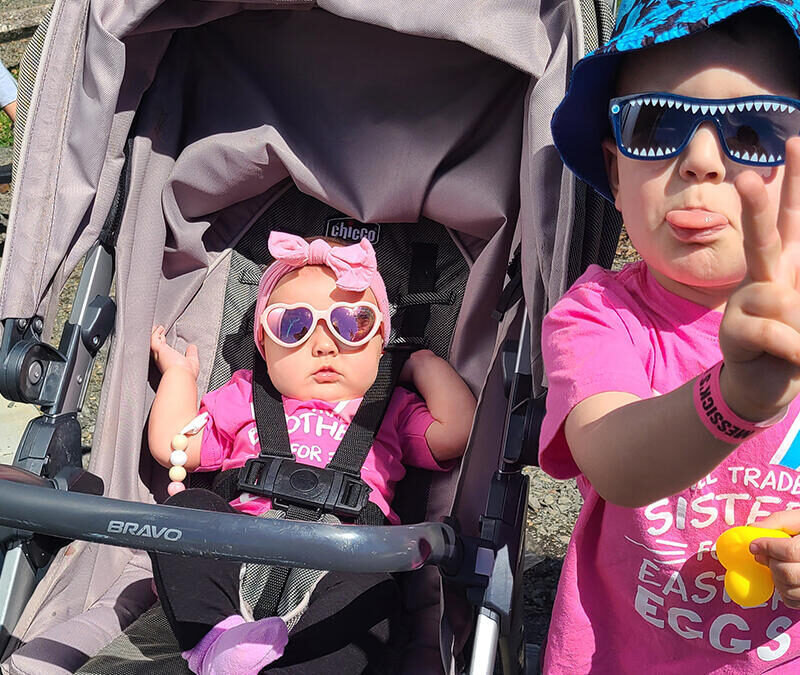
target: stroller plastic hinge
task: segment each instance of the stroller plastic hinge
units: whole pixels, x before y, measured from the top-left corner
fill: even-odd
[[[40,569],[48,565],[56,551],[68,542],[44,535],[36,534],[22,529],[0,526],[0,552],[16,547],[20,548],[32,569]]]
[[[48,564],[57,550],[65,544],[66,540],[41,534],[37,534],[23,529],[6,525],[0,527],[0,551],[9,551],[14,548],[19,548],[25,557],[31,569],[41,569]],[[40,487],[51,488],[55,487],[55,482],[16,466],[0,465],[0,480]]]
[[[82,322],[80,326],[80,336],[83,344],[91,355],[95,356],[113,330],[116,313],[116,305],[111,298],[97,295],[88,305]]]
[[[0,394],[8,400],[43,405],[51,404],[54,394],[53,381],[63,373],[65,359],[56,349],[40,340],[42,325],[42,318],[37,316],[31,319],[21,318],[8,318],[3,321],[3,336],[0,345]]]
[[[82,467],[81,429],[75,413],[66,413],[58,416],[40,416],[30,421],[27,426],[17,449],[13,465],[42,477],[53,478],[66,467]]]
[[[79,467],[66,465],[51,479],[57,489],[85,494],[90,494],[100,496],[104,494],[104,484],[103,479]]]
[[[441,567],[442,574],[452,583],[467,589],[468,598],[475,604],[479,604],[488,581],[494,557],[492,543],[479,538],[473,537],[459,536],[458,541],[459,553],[448,567]]]
[[[29,540],[33,537],[33,533],[15,528],[4,526],[0,526],[0,551],[4,550],[10,547],[10,545]]]
[[[290,504],[299,505],[346,518],[357,518],[367,502],[371,489],[363,480],[339,471],[297,463],[291,458],[257,457],[249,459],[239,472],[238,489],[247,492],[272,498],[277,506],[285,507]]]

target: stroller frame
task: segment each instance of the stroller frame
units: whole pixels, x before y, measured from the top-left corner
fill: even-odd
[[[342,556],[342,533],[336,526],[279,521],[237,522],[235,527],[246,528],[248,547],[227,548],[235,515],[198,513],[189,518],[184,508],[177,520],[173,508],[100,497],[102,481],[81,469],[80,432],[74,415],[80,409],[93,359],[113,328],[115,308],[109,294],[114,273],[114,242],[125,204],[127,173],[123,167],[118,190],[99,240],[88,250],[77,296],[58,350],[41,341],[44,322],[41,316],[4,318],[0,358],[0,393],[13,400],[39,404],[45,413],[28,425],[13,465],[0,471],[0,549],[3,566],[0,575],[0,652],[4,646],[36,582],[56,550],[70,538],[148,550],[309,567],[320,566],[307,552],[317,551],[329,569],[356,569],[352,558]],[[498,647],[505,673],[525,672],[525,654],[520,607],[522,565],[528,480],[521,472],[522,465],[534,462],[544,391],[530,364],[539,332],[522,299],[522,284],[518,265],[507,285],[504,322],[516,329],[520,337],[507,339],[499,354],[508,398],[499,465],[490,486],[477,537],[461,535],[457,521],[390,527],[361,527],[355,540],[347,527],[347,544],[370,552],[357,568],[362,571],[402,571],[435,564],[447,582],[463,587],[479,614],[472,650],[471,673],[492,673]],[[595,225],[576,235],[571,248],[568,278],[559,282],[565,288],[590,261],[610,262],[609,241],[615,240],[619,225],[605,226],[609,214],[602,201],[579,185],[575,188],[576,209]],[[571,0],[576,18],[604,38],[608,33],[610,12],[604,0]],[[578,30],[573,49],[579,54],[595,45]],[[256,533],[269,537],[271,551],[257,545]],[[522,250],[523,263],[530,251]]]
[[[242,518],[236,514],[216,513],[102,497],[103,480],[82,469],[79,427],[75,436],[75,415],[81,404],[94,356],[110,333],[113,302],[109,296],[113,274],[112,250],[99,242],[88,253],[75,301],[58,351],[42,342],[33,329],[41,320],[6,319],[0,362],[0,393],[13,400],[41,405],[48,412],[28,423],[12,467],[0,466],[0,480],[6,481],[0,494],[0,543],[5,548],[0,583],[0,650],[4,647],[41,570],[47,567],[54,551],[74,539],[157,552],[336,571],[377,572],[403,572],[434,564],[452,582],[467,587],[479,608],[470,675],[492,674],[499,644],[505,674],[525,672],[525,651],[518,605],[520,584],[513,583],[521,575],[528,480],[521,472],[525,439],[535,438],[531,431],[537,409],[531,399],[530,334],[527,312],[523,310],[521,340],[506,344],[505,365],[513,358],[513,371],[506,374],[510,396],[503,443],[503,464],[494,476],[479,538],[460,537],[449,522],[388,526],[349,526],[282,520]],[[29,386],[39,372],[36,389]],[[228,541],[240,541],[232,551]],[[52,513],[61,514],[54,523]]]

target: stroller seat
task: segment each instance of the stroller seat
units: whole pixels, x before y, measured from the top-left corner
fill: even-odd
[[[339,235],[351,240],[367,234],[373,242],[392,309],[393,332],[387,350],[426,347],[446,358],[458,315],[469,269],[463,254],[445,228],[429,220],[416,224],[387,223],[364,225],[309,196],[287,183],[234,247],[225,266],[228,276],[219,330],[217,354],[209,376],[209,390],[222,385],[235,370],[253,368],[252,325],[258,282],[265,265],[271,262],[266,247],[268,232],[277,228],[300,236]],[[118,673],[189,673],[162,613],[156,604],[78,672],[95,675]],[[454,474],[439,474],[412,469],[412,476],[401,481],[393,506],[400,511],[404,524],[437,519],[447,513],[446,505],[455,489]],[[435,579],[416,580],[415,575],[430,576],[431,569],[403,575],[402,583],[413,611],[406,614],[406,634],[415,626],[428,626],[438,620],[438,593],[425,592],[435,588]],[[419,668],[422,662],[435,663],[439,656],[436,642],[432,633],[416,631],[411,644],[402,646]],[[189,487],[210,487],[214,473],[192,473]],[[181,334],[180,319],[170,333]],[[191,311],[185,320],[192,322]]]

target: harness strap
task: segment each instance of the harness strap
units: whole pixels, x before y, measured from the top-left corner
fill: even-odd
[[[262,593],[253,609],[253,615],[262,617],[275,615],[286,585],[287,580],[292,568],[283,566],[273,566]],[[313,522],[319,519],[319,513],[305,508],[289,505],[286,512],[286,519]]]
[[[253,404],[260,446],[260,457],[278,457],[293,460],[283,404],[281,395],[277,390],[269,377],[266,364],[258,351],[255,352],[254,359],[252,386],[253,390]]]
[[[388,406],[390,397],[407,354],[389,351],[381,360],[375,382],[366,393],[359,408],[326,469],[347,474],[361,481],[360,472]],[[254,358],[253,395],[255,416],[261,447],[259,458],[270,458],[293,459],[290,448],[283,404],[281,397],[268,376],[266,365],[261,358]],[[266,616],[274,615],[284,591],[291,567],[274,566],[264,590],[253,612]],[[286,508],[286,519],[306,521],[318,521],[321,511],[288,502]],[[356,523],[379,525],[384,523],[384,515],[374,503],[367,501],[356,517]]]
[[[410,246],[410,257],[408,287],[408,294],[431,293],[435,291],[438,274],[436,266],[438,254],[438,245],[431,243],[413,242]],[[402,338],[412,341],[423,339],[430,316],[431,308],[429,303],[419,303],[405,311],[398,332]]]
[[[523,286],[521,264],[521,243],[515,250],[507,269],[508,283],[504,286],[495,309],[492,313],[492,317],[498,322],[502,320],[508,309],[517,303],[523,296]]]
[[[366,393],[348,428],[327,468],[359,477],[362,467],[386,412],[393,391],[408,354],[406,350],[400,351],[393,349],[386,351],[380,361],[375,381]]]
[[[298,513],[315,514],[322,510],[334,513],[342,518],[364,524],[383,524],[384,518],[379,508],[367,499],[370,489],[361,479],[360,472],[384,416],[407,355],[407,350],[388,350],[380,362],[375,382],[365,394],[361,404],[328,466],[323,469],[306,465],[296,465],[291,451],[282,399],[269,378],[263,359],[255,357],[253,375],[253,405],[261,449],[258,458],[250,459],[243,469],[220,472],[211,489],[230,501],[245,490],[258,494],[278,495],[280,499],[275,505],[285,507],[293,503]],[[301,495],[287,487],[301,483],[306,488]],[[304,475],[294,478],[299,471]]]

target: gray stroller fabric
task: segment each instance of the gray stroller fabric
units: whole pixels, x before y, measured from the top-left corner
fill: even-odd
[[[149,331],[156,322],[167,325],[176,349],[195,342],[202,356],[215,354],[232,247],[273,201],[287,178],[301,191],[362,222],[414,222],[426,217],[449,228],[471,269],[448,358],[480,397],[479,411],[459,481],[460,497],[453,507],[453,491],[434,491],[425,517],[435,518],[452,509],[467,535],[477,534],[477,515],[486,499],[489,474],[497,464],[505,401],[495,354],[508,330],[519,328],[519,311],[511,311],[499,325],[489,319],[501,291],[510,254],[520,238],[533,243],[523,250],[523,282],[534,325],[566,284],[573,205],[573,186],[551,145],[548,121],[563,93],[577,44],[575,4],[559,0],[466,0],[456,7],[449,0],[276,2],[57,0],[53,8],[15,174],[16,187],[0,276],[0,318],[45,315],[50,329],[62,282],[98,236],[112,206],[129,136],[131,181],[117,245],[117,321],[96,424],[90,470],[104,478],[107,496],[148,502],[163,491],[166,474],[152,462],[143,440],[155,379],[149,381]],[[2,673],[71,673],[153,604],[148,559],[143,553],[75,542],[57,556],[15,629]],[[448,664],[466,618],[456,604],[431,632],[443,631],[442,658]],[[211,358],[203,360],[198,386],[209,386]],[[437,570],[424,570],[422,575],[437,593]],[[534,353],[535,378],[541,381],[541,368]]]

